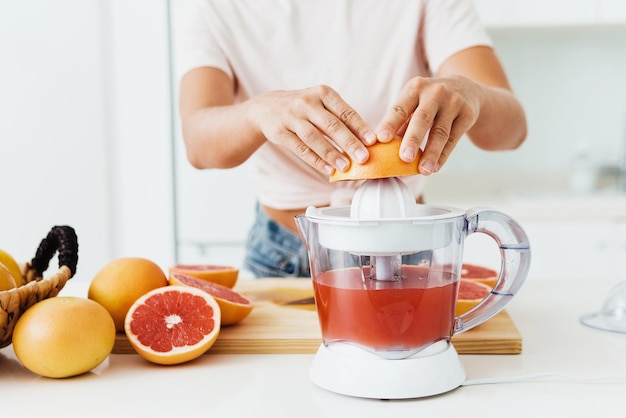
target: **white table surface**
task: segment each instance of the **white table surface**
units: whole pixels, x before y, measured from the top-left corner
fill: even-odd
[[[7,417],[33,416],[94,417],[98,416],[255,417],[595,417],[626,417],[626,335],[601,332],[579,325],[579,315],[599,309],[607,292],[617,281],[549,281],[531,277],[507,308],[523,337],[523,353],[519,355],[461,355],[469,379],[532,375],[545,373],[566,374],[572,377],[550,377],[519,382],[464,386],[442,395],[414,400],[388,401],[355,398],[334,394],[316,387],[309,381],[308,371],[314,355],[205,355],[193,362],[176,366],[160,366],[149,363],[136,355],[112,355],[100,366],[88,374],[68,379],[48,379],[33,374],[21,366],[10,346],[0,350],[0,412]],[[63,294],[81,293],[83,289],[72,288],[69,282]],[[575,378],[603,377],[616,378],[592,381]]]

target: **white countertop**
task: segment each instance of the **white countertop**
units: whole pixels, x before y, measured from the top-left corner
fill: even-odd
[[[523,353],[519,355],[461,355],[469,379],[532,375],[546,373],[565,374],[573,377],[550,377],[519,382],[464,386],[442,395],[414,400],[387,401],[353,398],[331,393],[314,386],[307,377],[313,355],[205,355],[193,362],[177,366],[159,366],[148,363],[137,355],[114,355],[91,373],[73,378],[58,380],[39,377],[24,369],[17,360],[11,346],[0,350],[0,404],[3,415],[12,417],[31,416],[35,417],[52,416],[77,417],[116,416],[305,417],[418,417],[626,417],[624,398],[626,394],[626,335],[596,331],[578,324],[580,315],[599,308],[606,294],[616,282],[547,280],[531,277],[507,308],[523,337]],[[592,381],[575,378],[614,377],[620,378]],[[63,293],[82,292],[71,288],[71,280]]]

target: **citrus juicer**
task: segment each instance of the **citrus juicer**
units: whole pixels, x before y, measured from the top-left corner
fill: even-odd
[[[336,393],[360,397],[383,399],[417,398],[447,392],[461,385],[465,378],[465,372],[451,340],[452,336],[475,327],[500,312],[516,293],[526,278],[530,261],[529,243],[522,227],[507,215],[496,210],[475,208],[467,211],[450,207],[418,204],[402,180],[396,177],[365,180],[357,190],[350,206],[307,208],[306,213],[296,217],[298,231],[308,251],[317,312],[323,341],[314,358],[309,376],[316,385]],[[465,237],[475,232],[484,233],[494,239],[500,248],[502,266],[497,283],[489,295],[474,309],[457,317],[455,311]]]

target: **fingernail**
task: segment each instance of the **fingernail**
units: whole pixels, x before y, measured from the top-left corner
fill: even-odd
[[[345,171],[348,167],[349,166],[349,162],[346,159],[342,158],[338,158],[335,162],[336,167],[341,171]]]
[[[334,169],[333,167],[329,165],[325,165],[324,167],[324,171],[329,175],[331,175],[333,173]]]
[[[372,132],[367,132],[365,135],[365,141],[366,145],[372,145],[376,140],[376,134]]]
[[[392,139],[392,135],[389,131],[385,130],[378,132],[378,139],[382,141],[388,141]]]
[[[368,157],[368,152],[362,149],[360,149],[355,152],[355,161],[359,163],[361,163],[365,162]]]
[[[413,161],[416,155],[416,153],[414,149],[410,147],[407,147],[403,149],[401,153],[401,157],[403,161],[409,162]]]
[[[426,161],[422,163],[420,167],[420,172],[424,174],[431,174],[433,170],[433,163],[430,161]]]

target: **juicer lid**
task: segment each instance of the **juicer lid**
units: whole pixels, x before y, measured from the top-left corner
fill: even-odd
[[[346,251],[356,254],[379,255],[409,254],[425,250],[443,247],[449,244],[453,231],[457,226],[456,218],[464,217],[465,212],[459,209],[443,206],[419,205],[402,180],[393,178],[366,180],[355,193],[351,206],[315,208],[311,206],[306,211],[307,220],[318,224],[319,243],[327,248]]]

